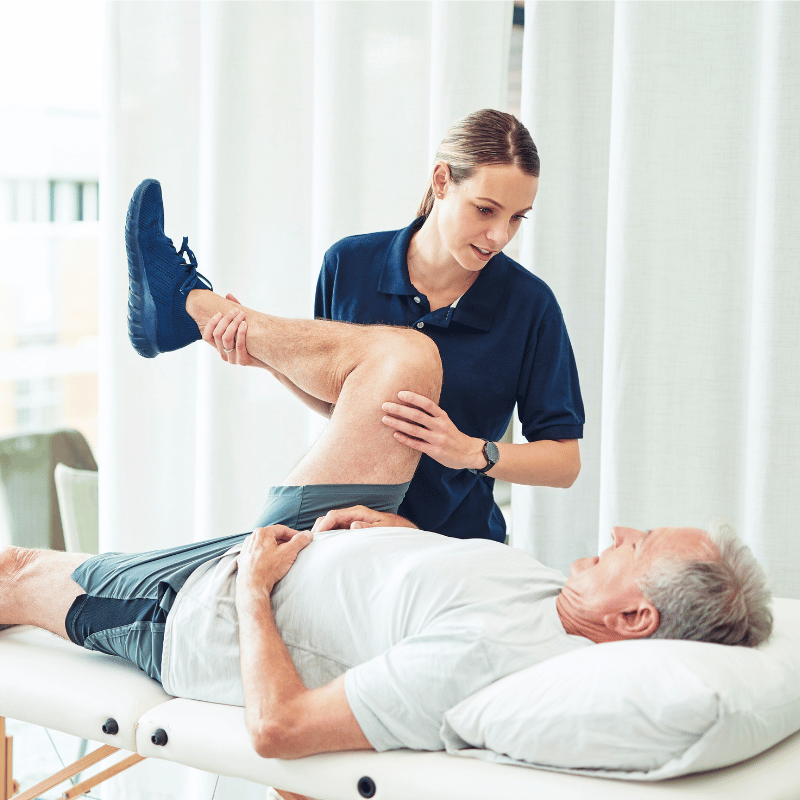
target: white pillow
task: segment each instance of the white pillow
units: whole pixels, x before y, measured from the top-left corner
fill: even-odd
[[[651,640],[617,642],[584,648],[551,659],[500,680],[458,704],[445,715],[441,736],[448,752],[498,762],[624,779],[656,780],[730,765],[762,752],[800,728],[800,600],[775,599],[773,606],[775,625],[770,642],[757,649],[683,641]]]

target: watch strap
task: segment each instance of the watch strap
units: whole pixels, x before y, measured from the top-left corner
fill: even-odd
[[[487,463],[485,467],[478,469],[469,468],[469,471],[474,474],[482,475],[495,466],[498,460],[497,458],[491,458],[487,452],[488,445],[492,444],[496,452],[496,445],[488,440],[484,440],[484,443],[482,451]]]

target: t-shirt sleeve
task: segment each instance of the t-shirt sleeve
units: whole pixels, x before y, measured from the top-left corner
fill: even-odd
[[[349,705],[366,738],[377,751],[404,748],[423,750],[438,750],[444,748],[439,733],[444,713],[485,684],[485,678],[492,670],[482,642],[444,632],[410,637],[379,656],[346,672],[345,689]]]
[[[523,434],[528,441],[582,438],[585,418],[576,364],[571,344],[562,315],[558,313],[548,315],[532,334],[526,345],[517,393],[517,406]]]
[[[334,259],[329,250],[325,255],[316,286],[314,313],[314,318],[332,319],[333,290],[335,279]]]

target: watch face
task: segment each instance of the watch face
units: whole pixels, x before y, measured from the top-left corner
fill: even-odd
[[[496,464],[499,459],[499,451],[495,443],[490,441],[486,441],[483,450],[485,455],[487,459],[492,465]]]

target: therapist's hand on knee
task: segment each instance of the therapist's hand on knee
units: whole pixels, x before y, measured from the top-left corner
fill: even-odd
[[[482,456],[483,440],[468,436],[460,431],[441,407],[425,396],[409,391],[402,391],[398,393],[399,403],[387,402],[382,405],[383,423],[394,430],[394,438],[403,444],[427,455],[446,467],[454,469],[479,468],[485,465],[485,460]]]

